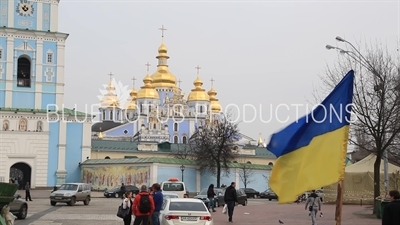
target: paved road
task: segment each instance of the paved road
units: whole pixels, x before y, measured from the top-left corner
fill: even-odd
[[[50,206],[48,199],[43,198],[35,199],[29,203],[28,219],[24,220],[16,221],[15,225],[79,225],[83,224],[88,225],[119,225],[123,224],[121,220],[116,215],[117,208],[120,203],[120,199],[93,198],[89,206],[84,206],[82,202],[72,207],[62,204],[58,205],[54,207]],[[276,201],[270,201],[262,199],[250,199],[248,206],[239,206],[235,208],[234,219],[234,223],[241,225],[247,224],[256,225],[278,225],[278,219],[282,220],[285,224],[302,225],[307,225],[311,224],[308,212],[304,210],[304,205],[291,204],[287,205],[278,205]],[[376,219],[366,218],[372,211],[360,206],[344,206],[343,211],[343,225],[378,225],[382,222]],[[335,205],[324,205],[323,211],[325,216],[319,219],[318,225],[330,225],[335,224],[334,219],[334,215]],[[218,208],[216,213],[213,214],[215,225],[222,225],[229,224],[227,220],[227,216],[221,213],[222,208]],[[361,216],[353,214],[361,214]]]

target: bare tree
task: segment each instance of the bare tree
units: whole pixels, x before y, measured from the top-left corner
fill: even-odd
[[[244,188],[248,188],[246,187],[251,183],[255,181],[253,175],[254,177],[254,172],[252,168],[251,169],[251,164],[245,161],[247,160],[243,159],[243,162],[240,162],[239,173],[239,177],[242,182],[244,186]]]
[[[235,147],[234,143],[238,141],[240,137],[239,129],[237,123],[233,123],[230,115],[218,114],[219,118],[211,120],[201,123],[201,124],[189,140],[193,157],[199,167],[200,171],[204,173],[209,173],[217,177],[217,187],[220,187],[221,173],[229,174],[229,168],[228,163],[232,162],[236,159],[237,155],[234,149]]]
[[[171,151],[169,155],[174,158],[179,159],[187,159],[192,160],[193,158],[193,152],[191,147],[190,144],[176,144],[177,148],[175,149],[171,149]]]
[[[337,49],[347,57],[340,56],[336,64],[332,67],[328,66],[325,75],[321,77],[324,86],[331,90],[342,78],[343,74],[349,71],[350,67],[354,69],[356,76],[355,81],[353,103],[354,105],[352,109],[355,116],[351,125],[350,143],[357,146],[360,149],[376,154],[376,160],[374,164],[374,198],[380,196],[380,165],[383,157],[383,153],[390,150],[400,133],[400,87],[399,83],[400,75],[400,69],[395,59],[396,57],[384,47],[380,45],[374,46],[366,46],[365,57],[349,42],[337,36],[337,40],[347,43],[353,49],[350,51],[327,45],[328,49],[333,48]]]

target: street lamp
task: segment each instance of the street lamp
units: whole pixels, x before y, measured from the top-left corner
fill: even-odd
[[[336,47],[330,45],[326,45],[326,49],[329,50],[333,49],[337,50],[342,54],[346,54],[365,68],[378,78],[381,82],[381,83],[373,88],[377,92],[383,89],[383,86],[384,82],[382,77],[372,65],[360,52],[352,43],[339,36],[338,35],[335,39],[340,42],[343,42],[349,45],[353,50],[354,51],[349,51]],[[384,154],[384,181],[385,191],[387,194],[389,185],[388,168],[388,154],[387,149],[385,149]],[[383,109],[384,105],[384,97],[382,92],[381,97],[381,106]],[[386,139],[386,130],[383,130],[383,134],[382,141],[383,143]]]
[[[182,173],[182,183],[184,180],[184,173],[185,167],[186,166],[182,165],[181,164],[180,169]]]

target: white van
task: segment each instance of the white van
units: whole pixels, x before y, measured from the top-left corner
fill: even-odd
[[[169,181],[165,181],[161,183],[161,189],[163,193],[167,193],[169,192],[176,193],[179,197],[180,198],[187,198],[189,197],[189,193],[186,188],[185,184],[183,181],[179,181],[179,179],[175,178],[171,178],[167,180]]]

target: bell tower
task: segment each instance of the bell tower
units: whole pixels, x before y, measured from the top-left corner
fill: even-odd
[[[64,82],[64,66],[65,44],[68,34],[58,32],[58,12],[59,0],[0,0],[0,108],[38,109],[45,110],[61,108],[63,104]]]

